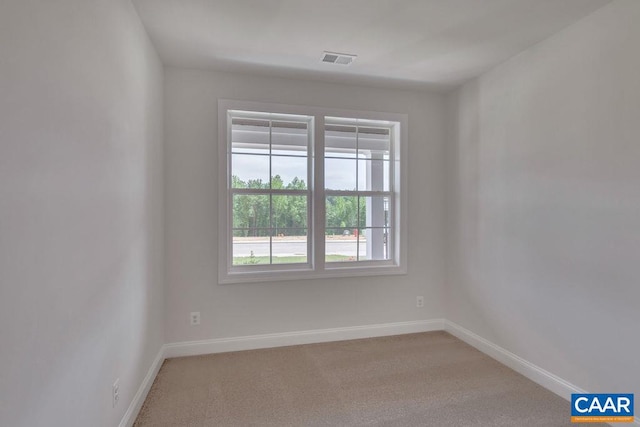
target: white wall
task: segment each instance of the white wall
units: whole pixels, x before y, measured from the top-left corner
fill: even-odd
[[[163,342],[162,105],[162,68],[129,0],[94,1],[78,0],[55,1],[11,0],[0,3],[0,426],[117,426]],[[120,376],[121,402],[114,410],[111,403],[111,384]]]
[[[449,229],[452,236],[448,253],[447,318],[584,389],[595,392],[640,392],[640,309],[640,61],[640,1],[624,0],[615,2],[471,82],[449,97],[448,195]]]
[[[0,391],[0,425],[20,426],[61,425],[117,425],[162,343],[445,317],[587,390],[640,393],[638,324],[640,245],[640,119],[640,54],[640,2],[619,0],[463,87],[448,98],[448,112],[437,94],[169,68],[164,73],[129,1],[13,1],[0,4]],[[217,285],[217,98],[223,98],[407,113],[409,117],[409,273],[403,276]],[[111,409],[111,383],[121,378],[121,404]],[[190,311],[202,312],[201,326],[189,326]],[[415,309],[415,295],[425,295],[425,309]],[[445,118],[449,119],[450,143],[445,150]],[[163,92],[166,155],[163,160]],[[448,243],[446,285],[444,243]]]
[[[165,72],[166,225],[167,299],[166,328],[167,342],[174,342],[281,332],[439,318],[443,316],[443,276],[444,170],[442,166],[444,133],[442,96],[419,92],[410,92],[314,82],[168,68]],[[402,276],[355,278],[340,280],[312,280],[224,285],[217,284],[218,239],[217,103],[220,98],[404,113],[409,114],[409,194],[413,196],[409,202],[409,274]],[[202,325],[193,327],[188,323],[191,311],[201,311]],[[417,309],[414,302],[417,295],[425,295],[425,308]]]

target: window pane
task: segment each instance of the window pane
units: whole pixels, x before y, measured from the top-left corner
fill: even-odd
[[[325,244],[325,262],[350,262],[357,261],[358,251],[357,229],[353,230],[350,230],[342,228],[337,228],[335,229],[326,229]]]
[[[239,153],[269,154],[269,121],[265,120],[261,120],[238,118],[232,119],[232,153]]]
[[[273,195],[272,198],[272,225],[275,235],[283,233],[282,229],[293,228],[307,228],[307,196]]]
[[[270,216],[269,195],[263,195],[233,194],[232,229],[243,229],[246,231],[245,236],[250,237],[269,235],[264,233],[264,229],[270,229]]]
[[[390,186],[389,173],[389,160],[358,160],[358,190],[363,191],[389,191]]]
[[[337,229],[339,228],[343,230],[338,233],[343,234],[345,229],[350,232],[358,226],[358,198],[355,196],[326,196],[326,225],[327,229],[332,228]]]
[[[294,263],[307,263],[307,229],[279,229],[272,239],[272,252],[273,256],[272,260],[273,264]]]
[[[332,190],[347,190],[352,191],[356,189],[356,160],[325,158],[325,188]]]
[[[373,128],[359,127],[358,132],[358,151],[359,157],[363,156],[368,159],[381,159],[389,157],[390,149],[390,132],[388,128]]]
[[[390,198],[387,196],[362,196],[359,198],[360,210],[360,225],[366,227],[388,227],[391,221],[390,208]]]
[[[259,155],[232,154],[232,188],[269,188],[269,156]]]
[[[270,244],[269,230],[265,229],[258,231],[254,229],[250,230],[233,230],[234,235],[232,244],[233,256],[232,265],[269,264],[270,260],[269,252]],[[257,237],[253,235],[254,233]]]
[[[279,189],[283,188],[294,189],[306,189],[307,173],[307,157],[294,157],[272,156],[271,160],[272,164],[271,168],[272,178],[272,188]]]
[[[389,228],[363,228],[359,230],[359,251],[358,256],[359,260],[385,260],[390,259],[389,240]]]
[[[307,123],[303,122],[295,122],[273,121],[271,131],[272,149],[271,153],[274,155],[280,155],[299,156],[306,157],[308,152],[308,143],[309,139],[308,134]]]
[[[325,157],[344,157],[355,158],[357,147],[356,130],[356,126],[348,126],[327,124],[325,127]]]

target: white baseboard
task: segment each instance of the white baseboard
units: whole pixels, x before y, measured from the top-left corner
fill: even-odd
[[[451,334],[512,369],[567,400],[571,400],[571,393],[587,393],[587,392],[555,375],[493,343],[451,321],[445,320],[445,330]]]
[[[165,346],[163,345],[160,349],[156,357],[152,363],[148,371],[139,388],[133,398],[118,427],[130,427],[132,426],[157,375],[165,359]]]
[[[325,342],[396,335],[440,330],[444,330],[444,319],[435,319],[433,320],[423,320],[371,325],[337,328],[279,333],[257,335],[186,342],[171,343],[165,346],[165,357],[167,358],[208,354],[235,351],[276,347]]]
[[[532,363],[487,340],[463,327],[451,321],[444,320],[444,329],[452,335],[456,337],[533,381],[545,388],[553,392],[566,400],[571,401],[571,393],[589,393],[580,388]],[[640,425],[640,417],[635,417],[634,425]]]

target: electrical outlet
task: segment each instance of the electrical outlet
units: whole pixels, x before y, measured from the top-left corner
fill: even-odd
[[[424,297],[422,296],[417,296],[416,299],[416,306],[417,308],[421,308],[424,307]]]
[[[191,312],[190,317],[192,326],[201,324],[200,323],[200,312]]]
[[[115,408],[118,403],[120,395],[119,394],[119,378],[113,383],[112,390],[112,406]]]

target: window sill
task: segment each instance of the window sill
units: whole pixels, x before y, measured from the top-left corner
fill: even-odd
[[[371,264],[373,265],[343,266],[344,265],[334,266],[329,263],[324,270],[320,271],[307,268],[303,268],[298,270],[278,271],[266,271],[266,270],[251,272],[232,272],[220,275],[218,283],[221,285],[239,283],[248,283],[286,281],[316,279],[346,278],[353,277],[369,277],[385,275],[407,275],[406,266]]]

